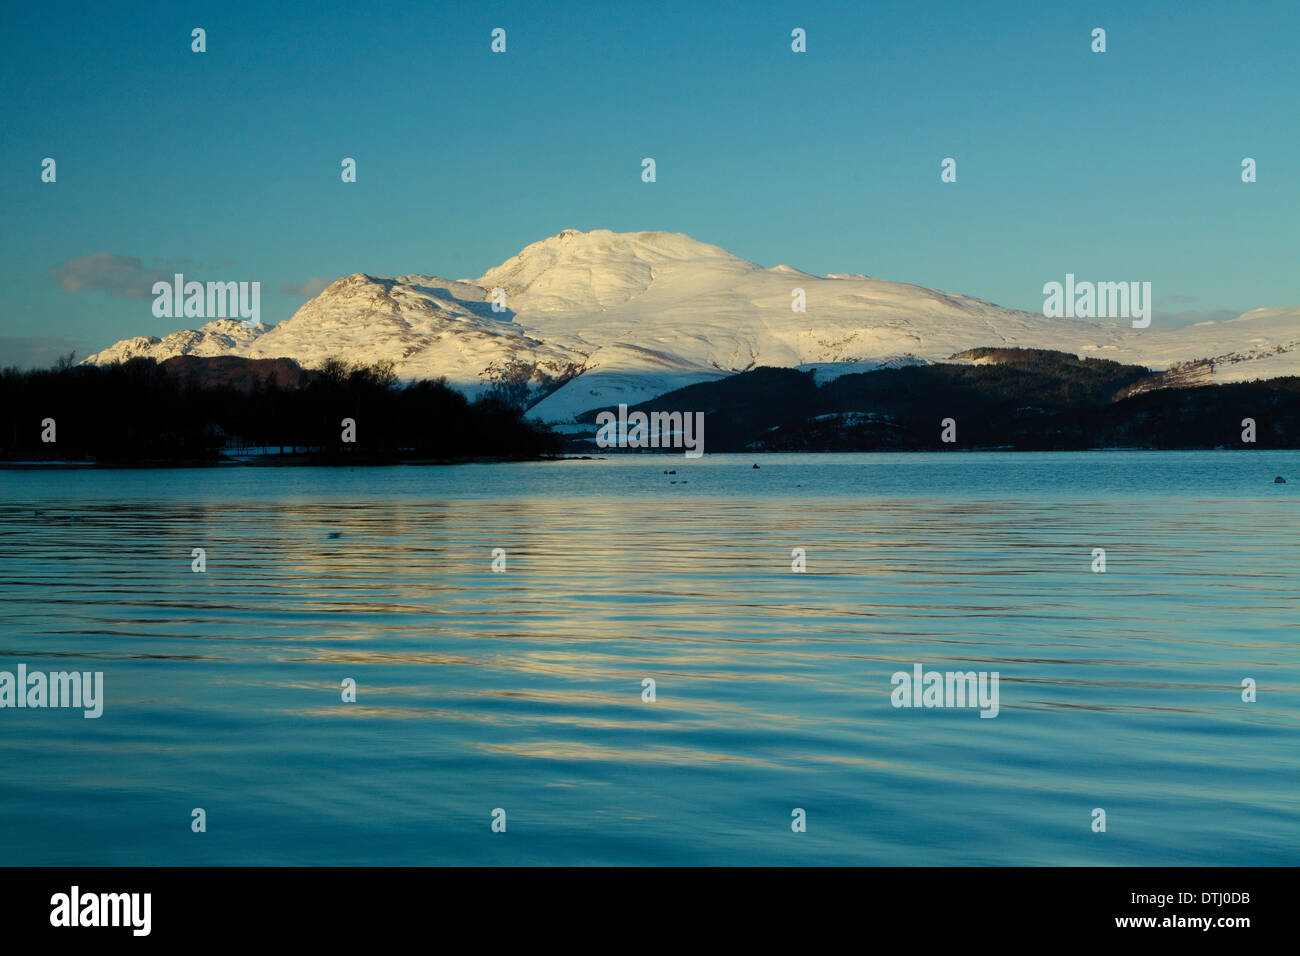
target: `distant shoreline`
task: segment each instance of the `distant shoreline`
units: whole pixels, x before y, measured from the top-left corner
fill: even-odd
[[[123,470],[153,470],[211,468],[298,468],[305,467],[336,468],[413,466],[417,467],[477,464],[554,463],[569,461],[607,461],[617,459],[640,459],[676,462],[682,459],[680,452],[669,449],[647,453],[616,451],[599,455],[563,455],[539,457],[514,457],[488,456],[446,459],[389,459],[367,458],[349,461],[301,456],[267,456],[268,460],[211,460],[131,462],[37,461],[0,461],[0,471]],[[1298,448],[1161,447],[1143,446],[1065,449],[1023,449],[1011,447],[979,447],[942,449],[906,448],[842,450],[836,449],[723,451],[702,457],[763,458],[790,455],[822,455],[833,456],[875,454],[903,455],[934,454],[1001,454],[1012,453],[1022,455],[1136,452],[1184,454],[1190,452],[1218,453],[1300,452]]]
[[[368,458],[349,460],[315,458],[307,456],[266,456],[267,460],[202,459],[175,461],[166,460],[117,462],[73,461],[24,461],[18,462],[0,461],[0,470],[21,471],[60,470],[124,470],[147,469],[234,468],[354,467],[417,466],[447,466],[451,465],[518,463],[562,460],[556,457],[512,457],[490,456],[442,459],[390,459]],[[578,459],[584,456],[562,456],[566,458]]]

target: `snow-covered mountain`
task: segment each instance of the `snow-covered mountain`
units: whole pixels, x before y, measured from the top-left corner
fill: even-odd
[[[472,394],[502,382],[526,383],[538,398],[531,414],[548,421],[564,421],[595,406],[642,401],[672,389],[762,365],[815,368],[819,378],[888,364],[947,360],[956,353],[982,346],[1052,349],[1160,368],[1208,359],[1196,378],[1219,382],[1300,374],[1300,307],[1257,309],[1232,320],[1174,329],[1109,326],[1006,309],[974,298],[857,275],[814,276],[781,264],[768,269],[680,233],[567,230],[536,243],[476,280],[449,280],[426,274],[387,278],[356,274],[337,280],[285,321],[264,329],[247,329],[234,320],[219,320],[162,338],[127,338],[85,360],[99,365],[136,356],[215,355],[294,359],[310,369],[335,356],[353,362],[391,361],[402,379],[441,377]],[[493,289],[504,290],[506,311],[492,311]],[[792,311],[794,289],[804,290],[806,312]]]

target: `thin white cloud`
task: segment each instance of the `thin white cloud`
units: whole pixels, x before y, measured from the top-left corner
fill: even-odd
[[[317,277],[313,277],[300,283],[286,283],[280,286],[279,292],[289,295],[311,298],[319,294],[333,281]]]

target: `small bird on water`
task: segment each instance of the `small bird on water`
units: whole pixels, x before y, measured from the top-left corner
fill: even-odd
[[[1286,483],[1286,479],[1281,476],[1277,476],[1274,480],[1274,484]]]

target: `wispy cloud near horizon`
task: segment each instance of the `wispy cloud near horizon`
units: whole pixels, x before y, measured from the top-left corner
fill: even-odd
[[[279,291],[283,294],[307,298],[312,298],[318,295],[331,284],[331,280],[318,277],[313,277],[300,283],[286,283],[279,286]]]
[[[117,255],[106,251],[72,259],[63,265],[49,268],[48,275],[59,287],[70,294],[78,294],[87,290],[97,290],[116,298],[149,299],[153,282],[170,280],[171,275],[159,269],[146,270],[138,257]]]

